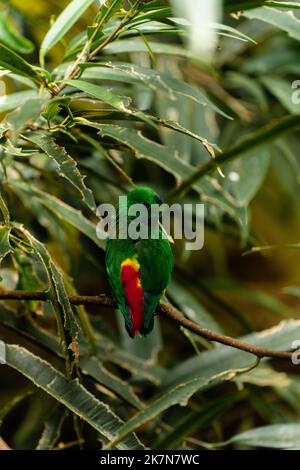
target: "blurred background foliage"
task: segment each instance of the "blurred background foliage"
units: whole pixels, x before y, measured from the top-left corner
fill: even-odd
[[[248,335],[247,341],[287,351],[300,336],[299,308],[300,234],[299,105],[292,103],[292,83],[299,78],[300,2],[229,1],[214,2],[217,9],[205,12],[200,0],[186,3],[186,12],[180,12],[178,1],[105,1],[96,1],[12,0],[0,2],[0,73],[7,92],[0,98],[1,126],[0,164],[2,224],[0,228],[1,292],[10,289],[41,290],[51,287],[52,301],[0,302],[0,338],[17,346],[8,347],[8,365],[0,368],[0,417],[2,437],[15,449],[50,448],[99,448],[104,445],[136,449],[143,445],[155,449],[247,447],[300,448],[299,376],[297,367],[281,362],[263,362],[251,372],[246,371],[256,360],[248,354],[211,344],[159,317],[155,331],[148,339],[129,340],[118,315],[103,307],[70,307],[65,293],[94,295],[109,291],[104,268],[103,243],[95,238],[96,206],[105,202],[114,202],[135,184],[152,186],[167,202],[172,194],[180,202],[206,203],[205,244],[200,252],[186,252],[183,241],[175,243],[175,273],[166,297],[189,318],[213,330],[234,336]],[[234,150],[244,138],[248,140],[242,151],[236,151],[233,158],[199,178],[183,195],[177,188],[215,154],[218,159]],[[207,48],[200,46],[196,20],[190,26],[187,20],[193,18],[193,8],[202,12],[194,17],[212,22]],[[59,87],[86,43],[92,37],[89,53],[83,58],[79,74],[66,78],[78,80]],[[64,21],[65,31],[56,19],[69,4],[73,9]],[[85,6],[74,23],[77,5]],[[187,41],[189,33],[197,42]],[[120,23],[124,26],[113,36]],[[272,247],[261,251],[256,247]]]

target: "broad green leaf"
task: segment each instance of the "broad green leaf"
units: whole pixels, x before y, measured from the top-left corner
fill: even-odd
[[[91,190],[87,188],[84,182],[84,178],[78,169],[76,160],[75,160],[67,153],[65,149],[57,144],[51,134],[43,133],[36,133],[26,137],[29,141],[35,144],[46,153],[49,157],[55,161],[58,167],[58,174],[70,182],[79,192],[84,203],[95,213],[96,206],[93,194]]]
[[[119,96],[111,92],[109,89],[80,80],[63,80],[63,82],[76,88],[90,95],[120,111],[123,113],[139,118],[147,123],[151,126],[155,127],[152,119],[140,111],[136,110],[130,108],[130,100]]]
[[[9,239],[10,237],[11,228],[5,225],[1,226],[0,224],[0,265],[2,261],[12,250]]]
[[[300,21],[291,11],[287,12],[264,6],[262,7],[253,9],[245,11],[243,14],[246,18],[260,20],[267,23],[271,24],[288,33],[289,36],[297,40],[300,40]]]
[[[224,172],[226,175],[226,179],[225,186],[228,190],[242,206],[247,206],[254,197],[261,186],[266,176],[269,167],[270,159],[270,152],[269,148],[263,148],[260,152],[256,151],[250,152],[244,158],[236,160],[224,167]]]
[[[53,411],[49,417],[44,424],[44,429],[37,445],[36,450],[51,450],[59,438],[61,432],[62,426],[66,418],[66,409],[61,406],[57,406]]]
[[[190,397],[196,393],[209,387],[211,387],[231,378],[234,371],[228,370],[216,375],[210,375],[210,377],[206,379],[201,378],[197,378],[187,382],[184,382],[162,394],[160,397],[148,404],[146,408],[141,411],[128,421],[124,425],[120,427],[111,443],[109,444],[109,448],[111,448],[131,433],[141,426],[154,419],[166,410],[175,405],[187,406]]]
[[[258,447],[279,449],[292,450],[300,450],[300,424],[291,424],[270,425],[252,429],[236,435],[229,440],[228,443],[234,443],[248,447]]]
[[[82,77],[101,80],[105,79],[135,84],[141,84],[147,87],[156,93],[166,95],[172,100],[176,101],[176,95],[184,96],[205,107],[210,108],[226,117],[230,117],[222,111],[197,88],[182,80],[177,79],[169,74],[134,64],[123,62],[102,62],[104,63],[83,64],[84,71]]]
[[[25,90],[27,91],[23,91],[17,92],[7,95],[0,96],[0,112],[4,112],[12,110],[21,106],[27,100],[31,98],[37,97],[37,92],[34,90]]]
[[[234,406],[238,400],[238,394],[231,394],[228,396],[224,397],[208,402],[198,410],[194,410],[186,413],[181,419],[177,420],[172,429],[160,434],[157,441],[154,444],[154,449],[177,450],[184,439],[198,432],[198,430],[213,424],[218,418],[220,418]]]
[[[164,387],[168,387],[180,383],[193,377],[206,378],[212,374],[216,374],[229,369],[249,367],[253,362],[253,355],[236,349],[224,346],[219,346],[213,350],[204,352],[197,356],[195,356],[183,361],[165,376]],[[267,348],[279,350],[292,350],[292,342],[300,338],[300,321],[294,320],[282,321],[279,325],[268,330],[248,335],[241,338],[246,342]]]
[[[31,385],[24,388],[23,388],[18,392],[9,400],[5,403],[5,405],[1,407],[0,414],[0,427],[2,424],[2,422],[5,417],[20,403],[26,398],[34,392],[34,387]]]
[[[38,278],[36,273],[31,259],[22,251],[14,250],[13,258],[18,272],[18,280],[17,289],[22,290],[33,291],[37,291],[41,289],[41,283]],[[27,304],[32,311],[37,311],[38,306],[40,302],[31,300],[26,302]]]
[[[77,118],[78,123],[98,129],[101,136],[106,136],[110,137],[131,149],[137,159],[146,159],[155,163],[173,175],[178,182],[190,177],[194,174],[194,167],[180,159],[177,149],[164,146],[145,137],[140,131],[130,128],[124,128],[116,125],[104,124],[100,124],[80,118]],[[192,187],[199,193],[205,195],[206,199],[233,215],[238,211],[238,204],[233,197],[226,193],[218,181],[212,178],[206,178]]]
[[[250,0],[252,1],[246,0],[225,0],[224,8],[227,13],[230,13],[242,11],[250,9],[250,10],[261,5],[264,5],[272,7],[287,9],[300,9],[300,3],[298,2],[285,1],[261,0]]]
[[[148,49],[144,41],[135,39],[136,40],[132,40],[121,40],[114,42],[110,43],[103,51],[106,55],[117,54],[121,54],[134,52],[149,53]],[[149,41],[149,46],[154,54],[160,54],[183,57],[194,60],[199,60],[199,56],[193,53],[182,47],[160,42]]]
[[[96,236],[96,226],[90,221],[79,211],[52,195],[44,192],[24,182],[18,181],[19,182],[14,182],[13,187],[18,189],[32,198],[37,200],[55,214],[62,220],[65,221],[74,227],[93,241],[99,248],[104,249],[104,242]]]
[[[173,192],[171,196],[173,199],[178,197],[183,194],[197,183],[203,178],[215,170],[217,166],[222,165],[239,157],[247,155],[252,150],[263,146],[267,144],[271,141],[275,141],[284,135],[293,132],[299,127],[300,121],[300,115],[287,115],[246,136],[240,139],[238,143],[222,153],[216,156],[214,160],[209,160],[199,168],[190,176],[184,179],[178,188]]]
[[[40,55],[42,65],[44,62],[44,58],[47,53],[52,47],[58,43],[77,21],[87,9],[95,0],[72,0],[67,6],[59,16],[49,30],[46,35],[41,45]]]
[[[7,47],[0,43],[0,66],[4,68],[9,70],[14,73],[28,78],[38,84],[41,82],[41,78],[34,68],[20,56],[16,53]]]
[[[101,402],[97,399],[76,379],[69,381],[57,370],[50,364],[27,350],[17,345],[8,344],[6,351],[6,356],[7,364],[18,371],[32,382],[89,424],[100,433],[106,442],[112,439],[123,423],[121,419],[110,409],[108,405]],[[117,448],[124,450],[142,449],[143,447],[133,434],[123,440]]]
[[[209,329],[217,332],[222,333],[222,329],[215,319],[213,317],[205,308],[196,297],[192,291],[187,286],[180,284],[173,279],[168,289],[168,295],[185,315],[189,319],[196,322]]]
[[[34,44],[28,39],[20,35],[13,27],[8,17],[7,12],[3,11],[0,14],[0,41],[12,49],[22,54],[29,54],[33,52],[35,48]]]
[[[88,348],[85,343],[79,341],[79,345],[81,354],[79,360],[79,367],[81,372],[95,381],[105,390],[111,395],[112,393],[124,400],[136,409],[141,409],[143,405],[128,382],[121,379],[106,368],[102,361],[109,362],[118,366],[123,367],[131,373],[137,375],[144,380],[157,384],[162,374],[158,366],[153,366],[138,358],[132,357],[115,344],[103,337],[99,343],[98,347],[99,351],[99,357],[90,357]],[[21,323],[18,316],[14,315],[12,311],[7,309],[2,304],[0,307],[0,324],[4,325],[19,334],[42,345],[60,358],[64,357],[57,338],[47,331],[36,324],[33,324],[23,319]]]
[[[292,114],[300,114],[300,104],[295,104],[292,100],[293,90],[290,81],[278,77],[268,76],[264,76],[260,78],[260,79],[263,84],[267,89],[274,97],[278,99],[278,100],[286,110]]]
[[[54,305],[57,316],[58,325],[63,324],[66,331],[68,331],[73,341],[76,341],[79,331],[78,324],[75,318],[74,313],[69,301],[68,295],[66,290],[61,272],[59,271],[49,254],[45,246],[30,233],[25,229],[16,224],[16,226],[26,238],[32,246],[36,254],[40,260],[47,274],[51,288],[50,292],[51,300]]]
[[[46,98],[30,98],[23,103],[23,105],[6,116],[5,121],[10,128],[11,132],[10,140],[15,143],[22,132],[26,128],[28,124],[34,123],[40,116],[45,105]]]
[[[125,400],[135,408],[139,409],[143,408],[143,403],[139,400],[137,396],[133,391],[132,387],[127,383],[111,373],[110,373],[98,359],[89,357],[84,357],[80,359],[79,365],[82,373],[91,377],[96,380],[99,384],[103,385],[116,394],[120,399]]]

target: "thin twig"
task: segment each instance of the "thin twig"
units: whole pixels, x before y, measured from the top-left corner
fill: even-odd
[[[260,347],[235,338],[214,332],[184,317],[181,312],[169,304],[161,302],[157,309],[157,313],[168,318],[175,323],[208,340],[215,342],[250,353],[260,358],[268,357],[273,358],[291,360],[293,352],[281,351]],[[106,294],[101,294],[96,296],[85,296],[75,295],[69,297],[70,303],[74,305],[99,305],[111,308],[117,308],[115,301]],[[25,300],[36,300],[45,301],[49,300],[49,295],[47,292],[35,291],[33,292],[16,290],[14,291],[4,291],[0,292],[0,300],[14,300],[18,301]]]

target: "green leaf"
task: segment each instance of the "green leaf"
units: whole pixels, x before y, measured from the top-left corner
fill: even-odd
[[[230,117],[222,111],[197,88],[182,80],[177,79],[170,75],[156,70],[125,62],[117,62],[108,62],[87,64],[83,64],[84,71],[82,77],[99,80],[105,79],[134,84],[141,84],[158,94],[162,94],[168,96],[171,100],[176,101],[176,95],[183,96],[205,107],[208,107],[225,117]]]
[[[7,226],[1,226],[0,224],[0,264],[7,255],[12,252],[12,249],[10,243],[10,236],[11,228]]]
[[[137,110],[130,109],[130,99],[117,96],[105,87],[100,87],[102,86],[92,84],[81,80],[63,80],[62,82],[74,87],[90,95],[120,111],[123,113],[139,118],[147,123],[151,126],[155,127],[152,119],[142,112]]]
[[[227,176],[225,183],[226,188],[242,206],[247,206],[255,196],[262,184],[266,176],[269,167],[270,159],[270,152],[269,148],[263,148],[260,152],[256,151],[250,152],[242,159],[238,159],[229,164],[224,167],[225,173]]]
[[[270,425],[252,429],[236,435],[229,440],[228,443],[234,443],[248,447],[257,447],[292,450],[300,450],[300,424],[290,424]]]
[[[282,30],[288,33],[289,36],[297,40],[300,40],[300,21],[291,11],[287,12],[281,11],[273,8],[262,6],[264,7],[248,10],[242,15],[249,19],[254,19],[263,21],[277,27]]]
[[[204,352],[197,356],[192,357],[182,362],[167,374],[164,381],[164,387],[169,387],[195,377],[207,378],[212,374],[217,374],[225,370],[239,368],[249,367],[253,362],[253,355],[239,350],[224,346],[219,346],[213,350]],[[294,320],[282,321],[279,325],[270,329],[257,333],[250,334],[241,338],[246,342],[267,348],[279,350],[292,350],[292,342],[300,338],[300,321]]]
[[[130,148],[138,159],[146,159],[152,161],[175,177],[178,182],[190,177],[194,174],[194,167],[190,165],[179,157],[177,149],[164,146],[145,137],[140,131],[130,128],[124,128],[116,125],[104,124],[100,124],[77,117],[77,122],[83,125],[93,127],[99,130],[99,134],[103,137],[107,136]],[[238,204],[235,202],[233,197],[226,193],[218,182],[209,178],[205,178],[201,183],[197,183],[192,187],[200,194],[211,195],[210,201],[231,213],[238,209]],[[173,123],[175,127],[180,126]]]
[[[278,99],[278,100],[286,110],[292,114],[300,114],[300,108],[299,104],[293,103],[292,98],[293,90],[289,81],[278,77],[268,76],[263,76],[259,79],[267,89],[274,97]]]
[[[67,153],[65,149],[57,144],[51,134],[43,133],[36,133],[26,137],[29,141],[34,143],[46,153],[49,157],[55,161],[58,166],[58,174],[70,182],[79,192],[84,203],[94,212],[96,211],[96,206],[93,194],[91,190],[87,188],[84,182],[84,178],[78,169],[76,161]]]
[[[89,424],[101,434],[106,442],[112,439],[120,427],[123,423],[121,419],[110,409],[108,405],[101,402],[92,395],[77,379],[69,381],[57,370],[47,362],[34,355],[24,348],[17,345],[8,344],[6,347],[6,360],[8,365],[18,371],[32,382]],[[122,441],[118,447],[119,449],[126,450],[142,449],[143,447],[134,435],[131,435]]]
[[[81,357],[79,365],[81,370],[83,374],[88,375],[94,379],[100,384],[103,385],[113,392],[120,398],[123,400],[125,400],[135,408],[139,409],[143,409],[143,404],[134,392],[132,387],[127,383],[111,373],[104,366],[98,359],[89,357]]]
[[[45,104],[47,98],[31,98],[25,101],[22,106],[18,108],[6,116],[5,121],[11,130],[11,134],[10,138],[13,143],[15,143],[24,129],[26,128],[29,123],[35,122],[39,118]]]
[[[65,408],[61,406],[57,406],[50,415],[48,419],[44,422],[44,429],[37,445],[36,450],[51,450],[59,438],[63,424],[66,418],[67,413]]]
[[[72,0],[67,6],[59,16],[54,23],[47,33],[41,45],[40,56],[42,65],[44,62],[44,58],[47,53],[52,47],[58,43],[77,21],[87,9],[95,0]]]
[[[29,39],[25,38],[18,33],[12,25],[9,20],[7,12],[3,11],[0,14],[0,41],[12,49],[22,54],[29,54],[33,52],[35,48],[34,44]]]
[[[0,96],[0,112],[5,112],[20,107],[26,101],[31,98],[37,97],[37,92],[34,90],[27,90],[23,91],[17,92],[7,95]]]
[[[19,181],[15,181],[12,187],[20,190],[27,195],[27,197],[38,200],[42,205],[46,207],[55,214],[62,220],[67,222],[94,242],[99,248],[104,249],[104,242],[96,236],[96,226],[90,221],[79,211],[52,195],[44,192],[24,182]]]
[[[27,239],[32,246],[35,252],[39,258],[47,274],[50,283],[51,289],[50,293],[52,297],[51,301],[54,305],[57,317],[58,327],[62,321],[63,326],[69,333],[73,342],[76,341],[79,331],[78,324],[76,320],[70,303],[61,272],[57,268],[44,245],[25,229],[17,224],[15,224],[16,226]]]
[[[167,409],[175,405],[186,406],[191,396],[199,391],[218,384],[231,378],[233,371],[229,370],[217,375],[211,375],[208,379],[198,378],[181,384],[173,388],[152,402],[144,409],[138,413],[119,429],[114,438],[106,448],[111,448],[114,446],[132,432],[148,422],[153,420]]]
[[[37,291],[41,289],[41,283],[38,279],[31,259],[23,252],[18,250],[14,250],[14,262],[16,266],[18,273],[18,280],[17,289],[22,290],[33,291]],[[37,311],[38,305],[39,307],[39,302],[31,300],[25,302],[29,307],[31,311]]]
[[[200,324],[204,327],[216,332],[223,333],[222,329],[220,326],[210,313],[208,313],[204,306],[200,302],[189,288],[173,280],[170,285],[168,289],[168,295],[184,314],[188,318],[193,321]]]
[[[0,43],[0,66],[4,68],[9,70],[14,73],[28,78],[38,84],[42,83],[41,82],[41,78],[34,68],[20,56],[16,53],[7,47]]]

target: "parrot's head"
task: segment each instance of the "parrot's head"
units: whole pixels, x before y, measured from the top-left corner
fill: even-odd
[[[145,187],[141,187],[131,191],[127,196],[127,203],[128,207],[129,207],[135,204],[141,204],[147,207],[148,208],[152,206],[150,205],[160,205],[162,204],[162,200],[158,194],[150,188]]]

